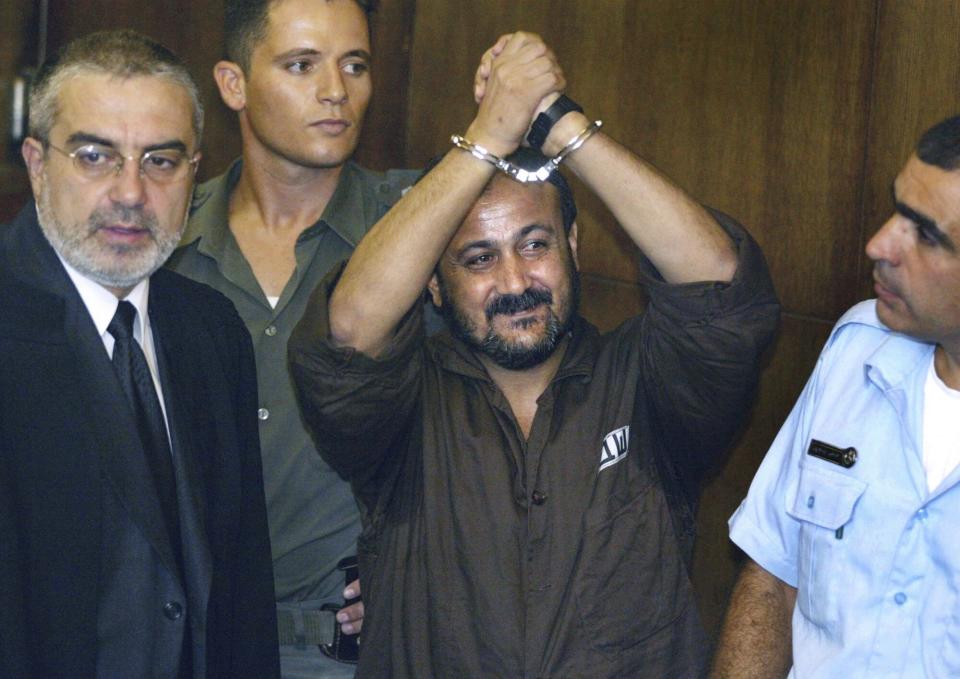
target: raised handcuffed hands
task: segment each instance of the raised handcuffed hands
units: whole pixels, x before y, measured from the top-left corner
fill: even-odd
[[[477,115],[467,132],[467,137],[497,155],[508,155],[521,144],[535,116],[551,104],[567,85],[561,68],[554,54],[537,34],[518,32],[502,36],[482,56],[474,81],[474,96],[479,106]]]

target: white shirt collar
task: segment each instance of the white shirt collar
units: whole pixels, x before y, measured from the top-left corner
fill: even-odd
[[[57,253],[66,270],[93,320],[99,334],[103,336],[107,331],[108,326],[116,312],[120,300],[108,289],[86,277],[74,268]],[[149,277],[138,283],[124,299],[132,303],[137,311],[137,321],[134,328],[134,337],[142,343],[147,330],[149,286]]]

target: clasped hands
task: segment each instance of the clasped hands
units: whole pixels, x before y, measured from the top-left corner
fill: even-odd
[[[564,74],[554,54],[537,34],[517,32],[501,36],[482,56],[474,80],[474,97],[478,105],[477,115],[464,135],[473,143],[480,145],[498,157],[506,157],[522,144],[533,120],[561,94],[566,86]]]

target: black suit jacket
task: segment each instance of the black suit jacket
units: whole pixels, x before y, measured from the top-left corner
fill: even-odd
[[[162,269],[151,278],[149,305],[177,474],[187,584],[178,570],[130,411],[96,329],[66,272],[40,230],[31,202],[9,227],[0,227],[0,677],[93,677],[98,662],[98,609],[107,600],[131,619],[130,635],[150,633],[153,618],[163,614],[162,603],[137,581],[123,582],[111,592],[103,592],[104,571],[123,566],[130,540],[155,561],[153,568],[188,596],[194,655],[209,677],[272,677],[278,675],[275,607],[256,418],[256,378],[250,337],[230,302],[211,289]],[[121,546],[113,540],[118,524],[125,537]]]

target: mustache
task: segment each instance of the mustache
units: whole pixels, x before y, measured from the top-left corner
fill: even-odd
[[[96,210],[90,215],[89,222],[91,232],[110,224],[120,223],[147,230],[152,234],[156,233],[158,226],[157,217],[140,206],[114,205],[108,208],[101,208]]]
[[[876,263],[874,267],[872,276],[874,281],[895,294],[899,294],[896,286],[885,277],[884,270],[880,267],[880,263]]]
[[[490,322],[496,314],[512,314],[528,310],[543,304],[552,304],[553,300],[552,294],[549,290],[533,289],[528,289],[519,295],[509,294],[499,296],[490,302],[485,309],[486,320]]]

